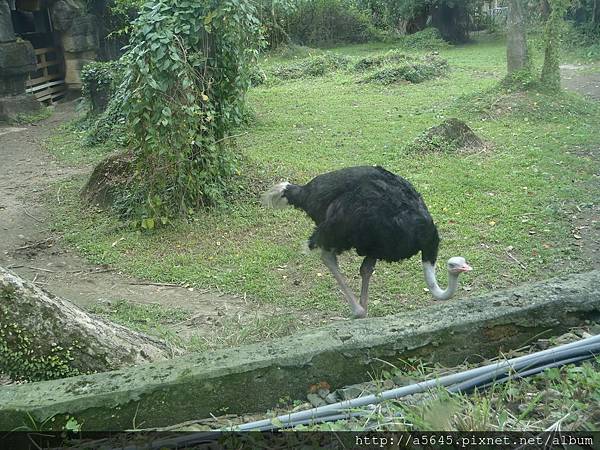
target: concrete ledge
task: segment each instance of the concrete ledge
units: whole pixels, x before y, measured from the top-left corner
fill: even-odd
[[[517,288],[472,298],[439,303],[426,309],[392,316],[333,324],[265,344],[259,344],[201,354],[192,354],[165,362],[144,365],[106,373],[0,388],[0,430],[10,430],[29,422],[27,413],[40,423],[55,415],[53,426],[60,429],[66,415],[74,416],[85,430],[119,430],[137,427],[163,426],[224,413],[244,413],[265,410],[274,406],[280,397],[302,398],[310,384],[325,380],[335,388],[367,380],[368,374],[383,366],[376,358],[396,363],[399,358],[419,357],[446,364],[454,364],[469,359],[475,360],[523,345],[531,338],[545,331],[557,333],[588,320],[600,320],[600,270],[521,286]]]

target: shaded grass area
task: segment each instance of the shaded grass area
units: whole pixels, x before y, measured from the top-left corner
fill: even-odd
[[[102,159],[108,153],[113,150],[113,143],[108,143],[91,146],[83,146],[87,135],[87,132],[79,128],[76,121],[72,123],[66,124],[59,127],[56,132],[43,143],[46,150],[59,159],[69,164],[86,164],[95,163]]]
[[[15,116],[9,123],[20,125],[25,124],[34,124],[50,117],[53,112],[53,108],[44,106],[42,106],[39,111],[28,113],[20,113]]]
[[[177,308],[166,308],[160,305],[154,304],[141,304],[129,302],[125,300],[120,300],[113,302],[105,302],[99,303],[90,308],[89,311],[107,318],[114,322],[125,326],[133,330],[153,335],[170,341],[174,343],[178,343],[175,335],[168,327],[169,324],[173,324],[184,320],[189,316],[185,310]]]
[[[192,220],[155,233],[142,234],[129,230],[108,212],[82,210],[77,195],[81,180],[62,187],[63,204],[57,206],[55,220],[65,239],[98,263],[108,263],[137,276],[163,282],[184,282],[248,296],[253,301],[347,316],[348,311],[331,277],[316,256],[299,252],[313,225],[299,210],[267,211],[258,204],[258,193],[269,183],[285,179],[302,184],[320,173],[356,164],[379,164],[409,179],[423,195],[442,236],[440,259],[463,254],[476,269],[464,279],[464,290],[458,295],[470,295],[563,273],[586,270],[590,267],[571,232],[571,216],[599,196],[599,187],[592,183],[598,162],[578,155],[577,150],[600,145],[600,109],[570,93],[552,97],[541,93],[507,94],[493,89],[505,72],[505,43],[489,41],[439,51],[449,63],[448,76],[413,85],[355,84],[353,75],[339,71],[319,78],[304,78],[251,89],[248,100],[256,116],[236,144],[251,166],[232,181],[247,186],[249,175],[255,181],[245,195],[224,209],[201,212]],[[373,277],[370,314],[376,317],[429,304],[418,257],[402,264],[379,264]],[[404,150],[423,131],[449,117],[459,117],[492,146],[490,151],[460,156],[450,153],[421,154]],[[380,43],[332,49],[336,53],[359,57],[390,50],[393,46]],[[341,258],[341,265],[356,291],[359,285],[358,269],[361,259],[348,253]],[[71,134],[71,147],[74,160],[85,153]],[[279,64],[285,57],[278,55],[263,64]]]
[[[177,307],[169,307],[155,303],[149,304],[144,304],[132,302],[123,299],[113,302],[102,302],[88,308],[89,312],[99,315],[134,330],[155,336],[190,352],[211,350],[226,347],[231,347],[255,343],[267,339],[272,339],[291,334],[304,324],[291,314],[281,314],[270,316],[262,316],[255,314],[245,314],[244,317],[238,316],[219,318],[215,319],[217,323],[210,333],[199,333],[194,331],[197,326],[194,322],[194,315],[188,310]]]

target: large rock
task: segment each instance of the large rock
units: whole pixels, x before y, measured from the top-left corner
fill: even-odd
[[[5,42],[9,42],[15,40],[15,36],[13,28],[11,14],[9,6],[7,2],[3,0],[0,0],[0,43]]]
[[[12,120],[21,114],[27,114],[38,111],[40,110],[41,106],[40,102],[38,102],[34,96],[30,94],[23,94],[19,95],[13,95],[2,97],[0,97],[0,121],[8,121]]]
[[[38,110],[40,106],[33,96],[25,94],[25,82],[29,73],[34,71],[36,67],[36,58],[32,45],[28,42],[6,42],[0,44],[0,120],[10,120],[19,114],[32,112]],[[4,2],[0,0],[0,4]]]
[[[4,78],[18,76],[25,76],[29,73],[35,71],[36,67],[36,57],[31,43],[27,41],[22,41],[18,42],[0,43],[0,78]]]
[[[69,302],[47,292],[9,270],[0,267],[0,371],[16,379],[36,380],[51,379],[84,373],[94,373],[146,362],[167,359],[179,351],[160,340],[129,329],[97,316],[91,315]]]
[[[95,21],[97,20],[95,16],[89,14],[73,18],[71,27],[65,33],[62,38],[63,47],[65,52],[75,53],[98,50],[99,40]]]
[[[468,150],[483,149],[485,145],[484,141],[476,135],[468,125],[460,120],[453,118],[449,118],[438,125],[432,127],[420,136],[416,138],[414,142],[408,145],[407,149],[417,152],[438,152]]]
[[[50,11],[54,28],[57,31],[65,32],[70,29],[75,18],[82,15],[84,11],[84,6],[81,1],[75,0],[58,0],[51,6]]]

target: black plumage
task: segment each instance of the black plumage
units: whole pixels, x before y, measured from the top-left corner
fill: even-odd
[[[304,186],[290,184],[283,190],[282,194],[289,204],[306,212],[317,225],[309,240],[309,249],[319,248],[331,251],[337,254],[354,248],[359,255],[389,262],[393,262],[412,257],[421,251],[423,260],[435,263],[439,244],[439,235],[422,197],[407,180],[380,167],[361,166],[347,168],[319,175]]]
[[[333,275],[356,317],[366,317],[367,310],[369,282],[377,260],[393,262],[409,258],[421,252],[425,278],[431,294],[438,300],[446,300],[456,293],[458,275],[472,269],[461,256],[448,259],[449,285],[446,290],[440,289],[435,276],[435,267],[440,239],[435,225],[421,196],[407,180],[380,167],[361,166],[347,168],[319,175],[304,186],[284,182],[275,186],[263,196],[263,203],[274,208],[293,206],[306,212],[316,225],[308,243],[311,249],[320,248],[321,258]],[[339,270],[337,255],[353,248],[364,258],[360,268],[362,283],[359,303]]]

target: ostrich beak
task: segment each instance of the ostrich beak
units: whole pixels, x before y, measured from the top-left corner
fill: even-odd
[[[474,269],[471,266],[465,263],[460,269],[459,269],[461,273],[466,272],[472,271]]]

